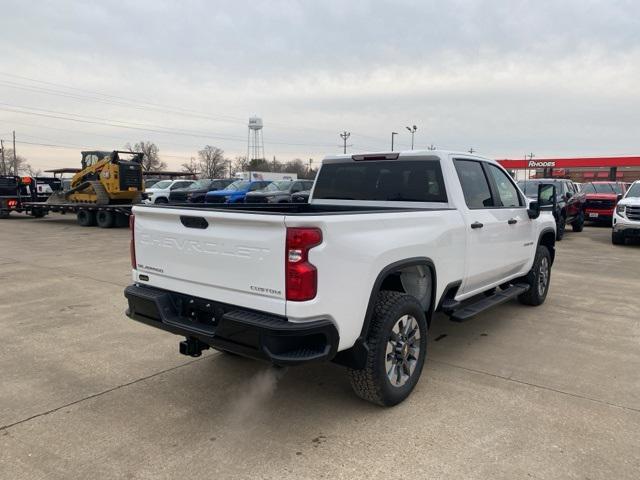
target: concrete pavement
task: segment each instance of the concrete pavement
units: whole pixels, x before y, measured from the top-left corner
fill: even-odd
[[[71,217],[53,216],[39,220],[18,216],[0,222],[0,473],[1,479],[172,478],[193,476],[213,478],[524,478],[637,479],[640,468],[640,296],[638,292],[640,246],[613,247],[608,228],[587,227],[583,233],[568,233],[559,245],[549,297],[538,309],[510,302],[461,325],[437,315],[430,333],[429,356],[421,381],[409,400],[393,409],[382,409],[361,401],[352,394],[344,371],[336,365],[313,365],[276,372],[259,363],[237,357],[208,352],[197,360],[177,354],[178,338],[126,319],[122,291],[129,282],[128,231],[78,228]]]

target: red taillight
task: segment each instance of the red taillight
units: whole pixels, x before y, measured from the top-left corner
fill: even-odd
[[[131,265],[134,270],[137,266],[136,264],[135,241],[135,215],[131,214],[129,218],[129,227],[131,231],[130,248],[130,253]]]
[[[14,199],[9,199],[7,203],[9,208],[13,208],[17,207],[18,201]]]
[[[317,291],[317,270],[314,265],[308,262],[308,253],[310,249],[322,243],[322,233],[320,229],[316,228],[287,228],[285,266],[286,264],[286,298],[290,301],[305,301],[313,299],[316,295]]]

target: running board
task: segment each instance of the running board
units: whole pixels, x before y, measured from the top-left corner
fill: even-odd
[[[522,283],[515,284],[503,290],[499,290],[490,296],[482,298],[474,303],[468,304],[460,304],[459,301],[457,306],[451,309],[446,309],[445,313],[449,315],[452,321],[461,322],[468,320],[472,317],[490,308],[506,302],[528,291],[531,286]]]

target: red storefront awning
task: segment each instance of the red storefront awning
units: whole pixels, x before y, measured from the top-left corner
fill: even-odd
[[[634,156],[630,157],[597,157],[575,158],[555,158],[528,160],[522,159],[518,160],[512,159],[507,159],[497,160],[505,169],[525,169],[548,168],[565,168],[586,167],[590,168],[605,167],[617,167],[640,166],[640,156]]]

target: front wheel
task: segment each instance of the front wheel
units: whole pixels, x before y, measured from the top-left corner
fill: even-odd
[[[584,212],[580,212],[578,216],[574,222],[572,224],[572,230],[575,232],[582,232],[584,227],[585,218],[584,216]]]
[[[522,279],[523,283],[529,284],[529,290],[518,297],[520,302],[527,305],[537,306],[542,304],[545,300],[549,289],[551,273],[551,256],[547,247],[543,245],[539,245],[537,249],[533,265],[527,276]]]
[[[428,329],[425,314],[421,305],[415,298],[400,292],[382,291],[379,295],[375,306],[367,338],[368,350],[365,367],[361,369],[350,369],[349,374],[352,387],[359,397],[382,406],[393,406],[405,400],[413,390],[421,374],[426,355]]]
[[[612,231],[612,244],[617,245],[623,245],[625,244],[625,240],[623,235],[619,232]]]
[[[165,197],[159,197],[155,199],[154,204],[166,204],[168,203],[168,199]]]

